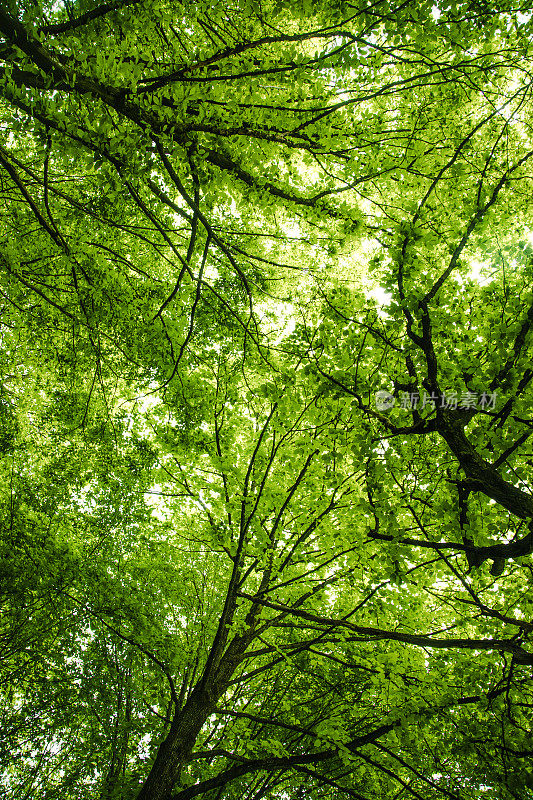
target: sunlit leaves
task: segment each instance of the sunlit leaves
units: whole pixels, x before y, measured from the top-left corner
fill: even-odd
[[[527,214],[531,206],[528,53],[530,20],[510,3],[325,3],[222,3],[10,4],[2,17],[0,290],[1,294],[0,421],[3,703],[1,748],[6,796],[163,800],[199,795],[234,798],[359,796],[438,798],[523,797],[532,779],[524,762],[531,751],[531,660],[530,449],[532,274]],[[378,390],[391,392],[395,405],[377,408]],[[484,392],[498,395],[493,407],[474,403]]]

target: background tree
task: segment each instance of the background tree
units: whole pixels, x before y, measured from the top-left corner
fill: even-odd
[[[2,168],[0,441],[2,450],[3,788],[8,797],[70,798],[311,797],[523,798],[531,795],[531,583],[530,398],[531,252],[527,222],[530,199],[530,17],[514,3],[167,4],[131,1],[101,4],[22,3],[0,9]],[[389,391],[395,406],[376,407],[376,391]],[[372,283],[387,290],[385,306],[372,299]]]

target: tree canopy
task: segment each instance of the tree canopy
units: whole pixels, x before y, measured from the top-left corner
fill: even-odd
[[[532,100],[533,24],[527,5],[511,0],[224,0],[5,1],[0,8],[0,604],[0,783],[7,800],[261,800],[533,798],[533,648],[533,451],[533,366]]]

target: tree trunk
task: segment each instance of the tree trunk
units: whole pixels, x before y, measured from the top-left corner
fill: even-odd
[[[174,718],[169,732],[165,740],[161,743],[156,758],[148,776],[136,800],[168,800],[175,784],[179,779],[182,766],[190,754],[199,733],[204,723],[216,705],[215,700],[209,698],[209,692],[195,687],[183,708]]]
[[[201,729],[207,719],[216,707],[218,700],[222,696],[235,669],[241,661],[244,653],[253,635],[253,626],[246,634],[234,637],[217,665],[213,667],[211,675],[204,675],[194,688],[182,709],[176,713],[167,736],[160,746],[156,758],[148,776],[138,795],[136,800],[170,800],[171,793],[179,780],[182,767],[187,762]]]

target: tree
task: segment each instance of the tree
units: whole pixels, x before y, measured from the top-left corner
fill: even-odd
[[[0,10],[2,169],[0,443],[2,451],[2,759],[5,796],[161,800],[305,797],[525,798],[532,795],[531,671],[533,508],[530,488],[532,260],[528,214],[531,197],[530,59],[531,21],[526,9],[512,3],[158,3],[125,1],[100,4],[23,3]],[[387,293],[381,305],[371,295],[377,284]]]

